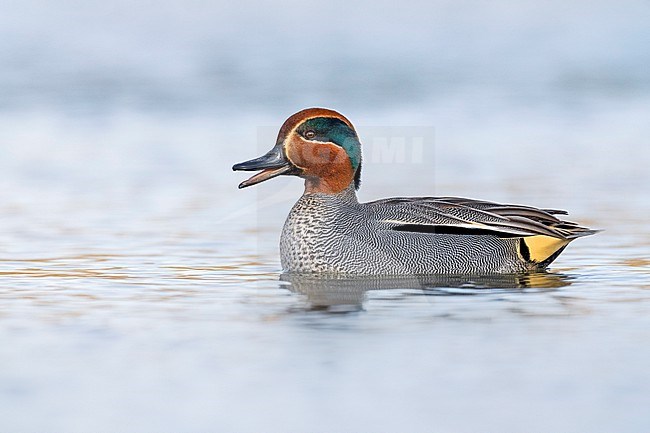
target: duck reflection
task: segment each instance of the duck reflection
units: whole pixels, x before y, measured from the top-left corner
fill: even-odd
[[[546,272],[537,272],[533,273],[476,275],[433,275],[361,277],[336,275],[283,273],[279,280],[288,283],[287,288],[292,292],[305,295],[309,304],[309,309],[337,312],[361,311],[368,291],[379,290],[416,290],[418,295],[440,296],[461,295],[472,295],[522,291],[526,289],[545,290],[553,290],[570,284],[571,277],[563,274]]]

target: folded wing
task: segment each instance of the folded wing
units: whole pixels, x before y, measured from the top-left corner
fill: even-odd
[[[566,211],[551,209],[542,209],[526,206],[496,203],[456,197],[409,197],[386,199],[367,203],[369,209],[374,213],[377,220],[384,224],[386,229],[399,231],[431,234],[480,235],[490,235],[502,238],[521,238],[520,251],[523,259],[541,263],[558,254],[571,240],[598,232],[572,222],[559,219],[556,215],[565,215]]]

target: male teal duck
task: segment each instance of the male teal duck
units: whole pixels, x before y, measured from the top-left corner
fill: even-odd
[[[280,175],[294,175],[306,180],[304,193],[291,210],[283,228],[280,244],[281,262],[286,272],[330,273],[364,275],[401,274],[471,274],[512,273],[545,269],[574,238],[594,234],[595,231],[557,218],[563,211],[453,197],[403,197],[360,203],[355,195],[360,183],[361,165],[361,145],[355,129],[348,119],[336,111],[320,108],[309,108],[292,115],[282,124],[275,146],[264,156],[234,165],[232,170],[261,171],[240,184],[239,188],[251,186]]]

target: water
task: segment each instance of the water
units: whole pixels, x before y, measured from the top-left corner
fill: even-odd
[[[417,2],[398,9],[392,5],[287,2],[271,5],[188,2],[93,3],[71,2],[56,6],[36,0],[6,3],[0,18],[0,182],[0,432],[305,431],[577,432],[648,431],[650,394],[650,230],[646,221],[650,210],[650,89],[647,3],[630,1],[612,6],[604,2],[491,5]],[[293,112],[314,104],[340,109],[355,123],[365,146],[361,201],[400,195],[455,195],[570,210],[570,219],[605,231],[571,244],[547,273],[520,277],[449,277],[334,280],[281,276],[277,243],[282,222],[302,190],[298,179],[277,179],[240,191],[235,187],[246,175],[230,171],[231,164],[258,156],[270,148],[282,120]],[[386,138],[405,153],[382,153]]]

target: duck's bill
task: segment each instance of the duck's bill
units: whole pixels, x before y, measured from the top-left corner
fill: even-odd
[[[289,172],[291,170],[291,166],[286,166],[273,169],[266,169],[256,174],[250,178],[240,183],[238,187],[240,189],[260,183],[267,180]]]
[[[261,157],[248,161],[236,164],[232,167],[234,171],[252,171],[263,170],[238,185],[240,189],[260,183],[283,174],[288,174],[294,167],[285,156],[281,146],[277,145],[270,151]]]

